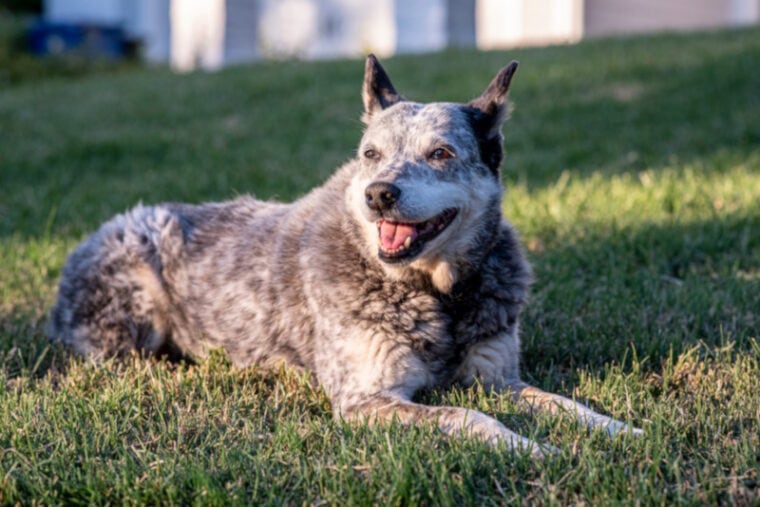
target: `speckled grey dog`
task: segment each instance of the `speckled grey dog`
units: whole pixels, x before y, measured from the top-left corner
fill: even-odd
[[[397,417],[401,422],[430,421],[447,434],[468,434],[540,455],[550,450],[514,433],[492,417],[465,408],[424,406],[410,401],[417,389],[480,381],[485,387],[510,392],[522,407],[570,413],[592,427],[603,427],[612,434],[633,429],[570,400],[527,385],[519,379],[518,317],[527,297],[531,274],[515,233],[501,215],[502,124],[508,111],[507,92],[518,63],[513,62],[500,71],[481,96],[466,104],[443,103],[419,104],[402,99],[373,55],[367,58],[363,91],[365,131],[356,157],[324,184],[293,204],[262,202],[247,196],[219,204],[140,206],[107,222],[73,252],[64,271],[50,325],[51,337],[96,360],[140,350],[152,353],[173,352],[199,359],[220,347],[237,366],[273,365],[281,361],[311,370],[328,394],[337,415],[376,422]]]

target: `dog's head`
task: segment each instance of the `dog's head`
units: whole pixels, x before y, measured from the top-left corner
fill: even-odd
[[[457,278],[460,265],[467,262],[472,253],[496,234],[499,226],[502,192],[500,168],[503,155],[501,127],[508,113],[507,93],[517,65],[514,61],[502,69],[479,97],[466,104],[448,103],[423,104],[407,101],[397,93],[384,70],[374,56],[370,55],[366,62],[363,92],[365,131],[358,149],[358,162],[347,192],[349,208],[361,226],[367,253],[378,258],[387,273],[401,277],[408,268],[430,272],[435,287],[447,293]]]

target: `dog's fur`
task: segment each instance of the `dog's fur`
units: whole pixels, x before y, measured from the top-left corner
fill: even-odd
[[[139,206],[107,222],[72,253],[65,268],[50,323],[50,337],[96,360],[138,351],[202,358],[212,349],[221,348],[237,366],[270,366],[282,362],[311,370],[330,397],[337,416],[370,420],[431,421],[447,434],[465,433],[541,455],[549,449],[515,434],[494,419],[471,409],[419,405],[410,399],[418,389],[479,381],[487,388],[510,392],[521,406],[572,414],[590,426],[606,428],[611,434],[634,429],[568,399],[528,386],[519,379],[518,317],[528,295],[531,273],[513,228],[501,217],[502,124],[508,113],[507,92],[518,63],[514,62],[502,69],[481,96],[467,104],[441,103],[421,104],[404,100],[397,92],[373,55],[366,62],[363,92],[365,130],[356,158],[339,169],[324,185],[292,204],[265,202],[246,197],[219,204]]]

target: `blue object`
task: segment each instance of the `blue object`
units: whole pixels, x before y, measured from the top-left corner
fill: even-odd
[[[28,37],[31,53],[42,56],[55,55],[73,55],[94,58],[118,59],[126,56],[127,41],[123,29],[115,26],[105,26],[89,24],[52,23],[40,20],[35,23],[29,30]]]

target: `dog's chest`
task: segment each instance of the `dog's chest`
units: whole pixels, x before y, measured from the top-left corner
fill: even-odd
[[[510,334],[514,331],[521,307],[521,302],[512,299],[499,287],[482,280],[481,276],[476,276],[471,282],[457,288],[453,294],[442,298],[442,306],[450,321],[449,331],[458,345],[463,347],[485,341],[506,334]]]
[[[351,316],[354,321],[396,343],[400,346],[409,348],[426,367],[431,375],[441,383],[449,381],[466,357],[469,349],[475,345],[506,333],[511,334],[516,324],[517,308],[511,308],[508,302],[498,299],[479,278],[472,281],[451,296],[438,294],[427,287],[422,288],[411,283],[387,282],[365,285],[363,297],[353,301]]]

